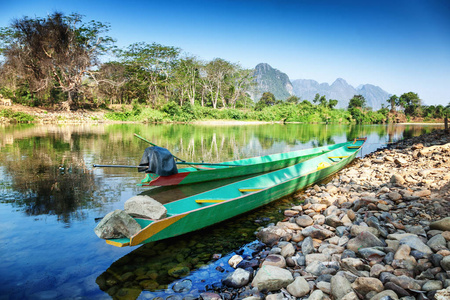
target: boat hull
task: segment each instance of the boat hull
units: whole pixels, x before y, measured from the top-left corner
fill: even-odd
[[[178,174],[167,176],[159,176],[148,182],[144,182],[148,179],[145,178],[141,186],[161,186],[180,185],[196,183],[242,176],[268,172],[288,167],[294,165],[338,148],[340,144],[301,150],[283,153],[227,162],[223,162],[224,166],[215,165],[208,169],[197,169],[193,167],[180,169]],[[236,166],[227,166],[233,164]]]
[[[177,236],[207,227],[252,210],[288,195],[324,179],[341,170],[356,157],[364,140],[348,144],[326,154],[313,158],[305,162],[283,169],[238,182],[213,190],[173,202],[165,205],[170,216],[164,219],[156,221],[136,219],[143,229],[130,239],[121,239],[107,240],[107,243],[117,246],[133,246]],[[255,191],[242,193],[239,189],[251,190],[252,186]],[[205,198],[211,201],[220,201],[217,203],[203,202]],[[320,163],[325,163],[329,165],[320,168]],[[340,159],[337,161],[328,157],[334,157]]]

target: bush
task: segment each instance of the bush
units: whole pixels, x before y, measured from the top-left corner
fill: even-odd
[[[20,123],[29,123],[35,121],[36,118],[33,116],[26,113],[20,112],[14,112],[13,110],[9,109],[4,109],[0,111],[0,117],[3,117],[12,121]]]

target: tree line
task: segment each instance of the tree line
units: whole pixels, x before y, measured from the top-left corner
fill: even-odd
[[[14,20],[10,26],[0,30],[0,52],[3,57],[0,67],[1,73],[0,81],[1,93],[13,98],[20,103],[34,105],[47,105],[66,101],[71,105],[81,105],[85,103],[100,104],[129,104],[136,102],[159,107],[170,101],[175,102],[182,106],[185,102],[194,105],[197,101],[201,106],[222,107],[237,107],[245,105],[250,99],[246,93],[253,83],[253,70],[244,69],[240,65],[218,58],[208,61],[203,61],[192,55],[183,54],[180,48],[153,43],[134,43],[123,49],[114,46],[114,39],[108,36],[109,25],[94,21],[84,23],[80,14],[65,15],[57,12],[45,18],[25,18]],[[101,59],[109,54],[110,61],[101,63]]]
[[[9,27],[0,28],[0,94],[24,105],[59,105],[64,108],[90,106],[96,107],[114,104],[134,104],[134,116],[142,112],[135,105],[143,104],[166,113],[184,113],[187,119],[196,117],[192,107],[221,108],[249,108],[259,113],[244,117],[235,111],[231,113],[231,118],[247,118],[266,119],[272,117],[297,120],[312,119],[316,121],[323,121],[347,119],[361,123],[379,121],[387,118],[390,110],[384,107],[373,113],[361,95],[355,95],[349,102],[347,118],[335,109],[339,101],[317,94],[312,102],[292,96],[285,101],[278,100],[269,92],[264,93],[258,102],[254,103],[248,93],[255,87],[254,70],[244,68],[237,64],[218,58],[208,61],[199,60],[196,56],[183,53],[180,48],[153,43],[138,42],[121,49],[115,47],[115,40],[107,35],[110,28],[108,24],[96,21],[84,22],[82,15],[76,14],[65,15],[58,11],[43,18],[23,18],[14,20]],[[410,92],[398,97],[394,95],[387,100],[391,113],[401,112],[410,117],[440,118],[449,113],[449,106],[423,106],[417,94]],[[287,106],[293,111],[289,114],[285,111]],[[102,62],[107,56],[109,61]],[[297,107],[292,110],[292,105]]]

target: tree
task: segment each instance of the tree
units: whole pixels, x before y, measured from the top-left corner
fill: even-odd
[[[391,96],[387,101],[390,105],[391,106],[391,110],[389,111],[394,112],[395,112],[395,108],[398,102],[398,96],[396,96],[395,94]]]
[[[294,95],[293,95],[286,99],[286,102],[289,103],[297,104],[299,103],[301,99],[298,97]]]
[[[134,81],[142,87],[146,89],[146,100],[155,106],[160,92],[162,91],[167,101],[170,96],[170,91],[169,86],[171,82],[170,80],[174,75],[174,69],[178,62],[180,49],[176,47],[162,45],[155,43],[149,44],[141,42],[132,44],[125,49],[116,51],[117,56],[127,67],[130,73],[130,81]]]
[[[313,103],[316,104],[318,103],[320,99],[320,95],[317,93],[316,92],[315,97],[313,100]]]
[[[421,106],[421,104],[422,100],[419,98],[418,94],[412,92],[408,92],[401,95],[399,99],[400,104],[404,107],[404,111],[405,115],[407,115],[416,116],[418,113]]]
[[[109,26],[99,22],[93,21],[82,23],[83,15],[73,14],[66,16],[58,11],[46,17],[31,19],[27,17],[15,20],[10,27],[1,29],[0,38],[2,42],[1,50],[8,65],[12,66],[17,74],[29,85],[32,92],[37,93],[45,93],[56,87],[67,94],[69,104],[76,100],[78,93],[82,91],[83,79],[87,76],[94,77],[93,67],[99,64],[99,57],[113,47],[113,39],[104,35],[109,30]]]
[[[257,103],[255,106],[255,110],[261,110],[265,107],[272,106],[276,103],[275,95],[269,92],[264,92],[261,98]]]
[[[174,78],[176,85],[177,89],[179,89],[180,105],[183,106],[183,101],[186,97],[192,106],[195,104],[196,93],[199,80],[199,70],[202,64],[196,57],[192,56],[187,56],[180,59],[177,64],[174,73],[175,78]]]
[[[353,98],[350,99],[348,106],[349,110],[351,108],[365,108],[366,106],[366,102],[365,98],[361,95],[354,95]]]
[[[328,106],[331,110],[332,109],[337,106],[338,102],[338,100],[330,99],[328,102]]]
[[[235,108],[237,100],[242,97],[246,97],[246,92],[251,86],[257,84],[253,80],[254,74],[254,70],[248,69],[243,69],[238,65],[234,65],[234,70],[229,77],[231,96],[229,100],[229,104],[231,104],[233,108]]]
[[[217,104],[220,96],[222,103],[224,107],[226,106],[224,94],[225,89],[224,87],[227,83],[228,77],[233,73],[234,67],[231,63],[225,60],[219,58],[215,58],[203,67],[203,87],[209,91],[213,107],[213,108],[217,108]]]

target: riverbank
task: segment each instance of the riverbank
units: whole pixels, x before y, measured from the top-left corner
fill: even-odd
[[[450,299],[450,135],[441,129],[430,134],[401,141],[358,160],[351,166],[337,174],[326,184],[316,185],[292,196],[297,199],[303,199],[305,203],[284,211],[285,219],[261,229],[255,234],[262,243],[262,250],[249,257],[238,255],[232,257],[228,263],[236,269],[226,275],[222,281],[225,286],[202,294],[202,299],[225,299],[230,296],[251,299],[374,299]]]
[[[111,105],[107,108],[65,110],[58,108],[31,107],[18,104],[13,104],[12,106],[0,106],[0,124],[19,123],[58,124],[135,123],[187,123],[203,125],[223,126],[224,125],[246,125],[280,123],[319,124],[354,124],[354,119],[351,123],[348,119],[343,117],[338,119],[324,121],[322,118],[315,117],[307,118],[302,121],[295,121],[295,118],[287,118],[275,113],[257,112],[250,110],[226,109],[196,108],[195,111],[171,110],[163,112],[146,106],[118,105]],[[444,124],[442,119],[437,119],[432,122],[424,122],[423,118],[411,119],[411,122],[406,122],[406,118],[402,119],[397,119],[389,118],[389,120],[397,120],[397,124]],[[384,121],[374,123],[384,123]]]

